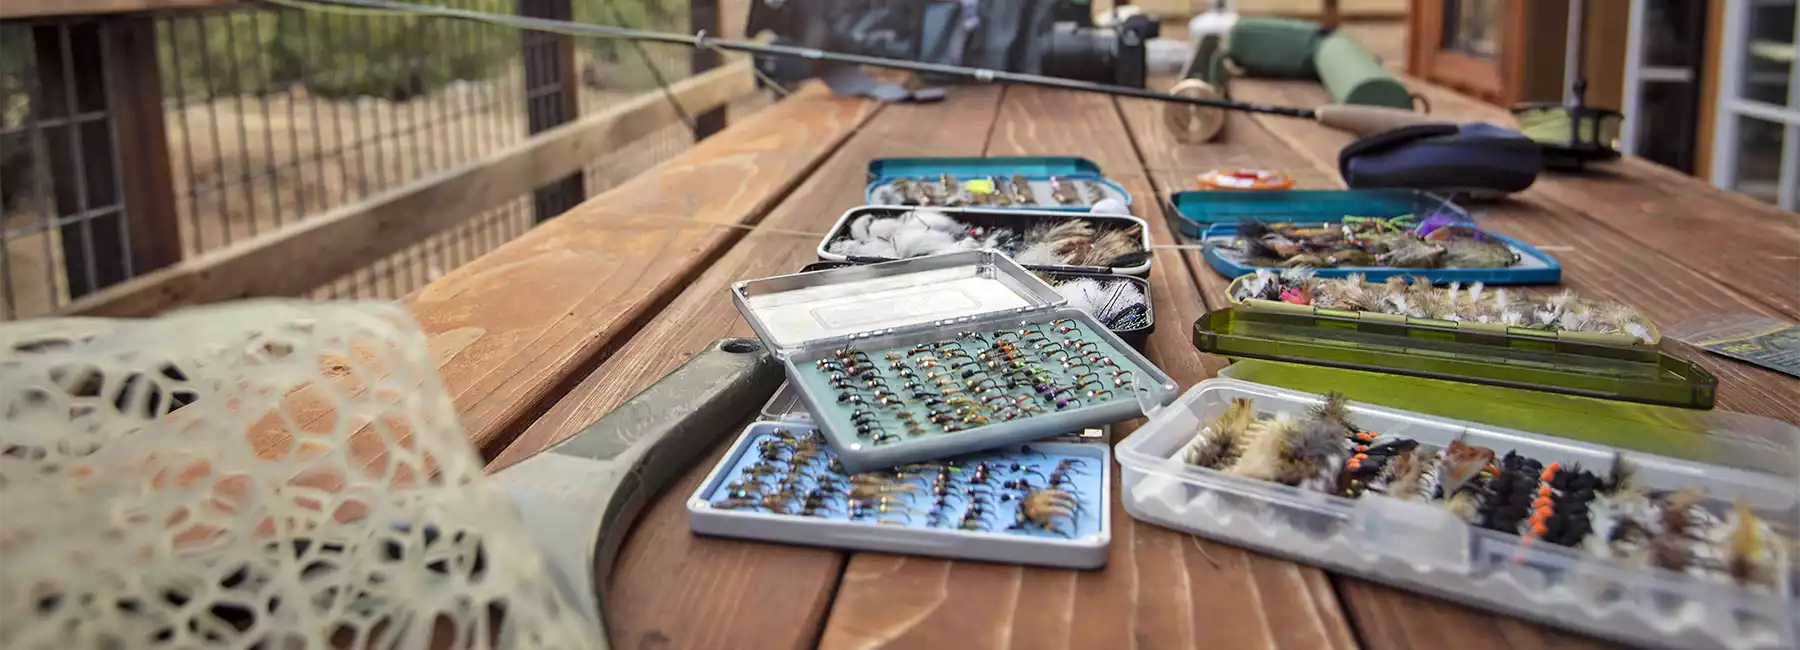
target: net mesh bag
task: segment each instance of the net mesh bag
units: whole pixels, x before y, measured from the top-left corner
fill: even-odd
[[[581,648],[596,645],[594,623],[559,593],[503,490],[484,478],[482,461],[464,436],[419,329],[402,309],[389,304],[259,301],[179,312],[153,320],[59,319],[0,326],[0,648]]]

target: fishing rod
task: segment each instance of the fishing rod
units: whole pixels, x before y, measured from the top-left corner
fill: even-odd
[[[872,67],[962,78],[980,82],[1034,86],[1148,100],[1177,106],[1173,112],[1165,111],[1164,117],[1182,140],[1210,141],[1224,128],[1226,110],[1315,120],[1330,127],[1361,134],[1418,124],[1444,122],[1412,111],[1372,106],[1330,105],[1308,108],[1221,99],[1213,88],[1185,84],[1172,93],[1026,73],[844,53],[804,47],[762,43],[713,37],[703,30],[692,35],[417,4],[387,0],[263,0],[272,4],[301,9],[364,14],[389,14],[400,13],[468,20],[517,28],[580,36],[682,45],[688,47]]]

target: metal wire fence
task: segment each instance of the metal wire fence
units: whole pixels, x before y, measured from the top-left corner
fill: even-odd
[[[121,183],[112,166],[90,166],[85,159],[91,153],[109,154],[114,125],[107,84],[76,78],[74,71],[91,62],[98,50],[113,43],[92,21],[73,21],[49,27],[26,28],[0,24],[0,200],[4,263],[0,265],[0,284],[6,288],[0,304],[6,314],[19,313],[19,305],[50,305],[73,292],[91,292],[111,278],[131,275],[136,266],[128,254],[111,260],[95,249],[125,239]],[[74,173],[89,166],[104,172],[94,175]],[[51,177],[71,178],[71,182],[52,184]]]
[[[0,23],[0,199],[4,204],[4,241],[0,241],[0,320],[54,313],[72,300],[161,266],[307,222],[396,187],[483,160],[540,132],[691,75],[689,50],[673,46],[587,41],[472,22],[407,16],[350,16],[257,5],[233,5],[223,9],[159,14],[152,17],[63,18],[29,23]],[[400,297],[564,210],[692,146],[694,133],[679,125],[649,133],[577,174],[489,211],[315,290],[317,297]],[[468,9],[560,17],[675,31],[688,31],[690,0],[424,0]],[[162,143],[135,142],[144,124],[120,125],[128,119],[147,120],[167,134]],[[108,51],[128,34],[135,58]],[[141,205],[154,205],[165,198],[168,215],[147,215]],[[732,108],[741,115],[767,101],[752,99]]]

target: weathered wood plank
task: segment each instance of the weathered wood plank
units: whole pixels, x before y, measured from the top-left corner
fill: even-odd
[[[875,156],[978,155],[998,104],[999,88],[981,88],[959,93],[957,101],[940,106],[886,106],[759,224],[772,230],[750,233],[683,289],[680,295],[583,382],[564,397],[495,460],[495,467],[510,464],[569,436],[679,365],[689,355],[723,336],[752,335],[730,302],[729,285],[735,281],[794,272],[816,259],[817,236],[793,233],[824,232],[846,207],[861,204],[866,162]],[[665,648],[809,648],[816,639],[837,586],[845,555],[839,551],[700,537],[689,533],[684,504],[712,466],[710,462],[694,467],[684,481],[651,507],[623,549],[614,573],[614,587],[632,597],[608,605],[614,634],[628,645],[643,643]],[[761,117],[726,132],[759,127]]]
[[[1795,319],[1800,314],[1800,241],[1800,215],[1716,188],[1699,180],[1640,159],[1628,158],[1616,164],[1594,166],[1587,174],[1547,172],[1530,189],[1512,198],[1516,201],[1566,218],[1605,226],[1591,230],[1591,238],[1631,241],[1664,254],[1661,264],[1697,271]],[[1409,87],[1427,96],[1438,114],[1463,120],[1481,120],[1508,125],[1513,124],[1506,110],[1409,78]],[[1280,124],[1298,120],[1257,117],[1276,131],[1295,134],[1297,144],[1318,154],[1335,170],[1336,152],[1354,136],[1314,125]],[[1323,102],[1327,96],[1320,86],[1298,82],[1246,81],[1243,94],[1258,101],[1307,105]]]
[[[1545,188],[1535,187],[1509,200],[1471,206],[1486,227],[1534,245],[1550,247],[1564,269],[1564,285],[1586,295],[1618,300],[1634,306],[1658,323],[1670,324],[1705,314],[1742,312],[1778,316],[1784,313],[1762,299],[1770,294],[1753,295],[1741,292],[1717,276],[1692,268],[1647,244],[1620,235],[1618,231],[1544,196]],[[1688,349],[1685,355],[1720,378],[1719,407],[1800,423],[1800,382],[1751,365]],[[1308,121],[1259,116],[1254,118],[1321,170],[1335,170],[1337,151],[1353,137]],[[1306,101],[1322,97],[1323,89],[1290,82],[1245,79],[1239,95],[1250,101]],[[1725,258],[1743,254],[1733,249],[1694,247],[1693,258]],[[1660,183],[1703,191],[1712,189],[1691,179],[1671,178]],[[1745,271],[1775,280],[1771,261],[1763,264]],[[1790,273],[1787,287],[1774,288],[1771,292],[1800,292]],[[1644,230],[1680,232],[1668,224],[1639,226]],[[1551,186],[1564,181],[1548,177],[1539,179],[1538,186]],[[1640,187],[1658,184],[1647,179],[1633,182]],[[1677,343],[1670,343],[1675,350],[1685,350]],[[1800,250],[1799,240],[1790,249]]]
[[[1722,190],[1693,177],[1633,156],[1613,164],[1596,166],[1585,174],[1548,174],[1541,177],[1530,193],[1576,214],[1604,223],[1622,237],[1648,246],[1793,317],[1800,318],[1800,244],[1800,215],[1737,193]],[[1510,123],[1507,112],[1446,90],[1408,79],[1409,86],[1428,96],[1439,113],[1461,119]]]
[[[987,149],[988,156],[1077,155],[1092,160],[1110,175],[1127,174],[1142,168],[1142,163],[1132,143],[1123,132],[1117,107],[1103,97],[1060,92],[1042,88],[1016,87],[1007,89],[1007,98],[996,121]]]
[[[1719,310],[1769,313],[1773,310],[1691,270],[1670,264],[1666,257],[1640,244],[1617,236],[1597,219],[1578,216],[1561,204],[1536,198],[1539,187],[1519,199],[1485,207],[1483,225],[1535,245],[1552,245],[1565,270],[1564,284],[1588,295],[1606,296],[1633,304],[1661,323]],[[1603,648],[1610,644],[1353,578],[1338,576],[1335,580],[1366,647]],[[1721,379],[1720,407],[1800,422],[1800,381],[1687,349],[1684,355],[1701,363]],[[1351,137],[1307,121],[1255,117],[1271,134],[1294,149],[1286,164],[1312,165],[1317,172],[1332,174],[1332,185],[1342,187],[1335,175],[1336,153]],[[1241,98],[1253,101],[1311,101],[1324,91],[1274,81],[1244,81],[1233,86]],[[1663,182],[1697,184],[1693,179],[1671,179]]]
[[[1462,650],[1595,650],[1621,648],[1607,641],[1565,633],[1517,619],[1492,614],[1452,602],[1422,597],[1381,584],[1351,579],[1340,579],[1340,592],[1368,649],[1453,647]]]
[[[831,97],[817,86],[769,108],[755,125],[728,131],[503,246],[437,280],[411,300],[414,313],[429,336],[442,373],[474,442],[488,454],[496,453],[568,387],[586,375],[715,258],[742,236],[731,225],[757,222],[872,113],[873,103]]]
[[[248,297],[298,295],[463,222],[468,218],[568,175],[596,157],[679,119],[663,93],[646,93],[605,111],[554,129],[469,165],[428,177],[262,235],[219,248],[82,298],[62,310],[69,314],[143,317],[171,307]],[[724,105],[755,90],[749,61],[740,62],[676,83],[669,90],[689,112]],[[679,210],[664,203],[662,213]]]
[[[1246,114],[1231,113],[1227,115],[1228,123],[1221,142],[1188,144],[1177,142],[1161,121],[1161,104],[1121,98],[1118,103],[1134,139],[1143,155],[1144,161],[1159,198],[1167,204],[1176,192],[1197,188],[1197,176],[1210,170],[1240,168],[1270,169],[1287,173],[1294,177],[1299,189],[1334,189],[1340,187],[1335,176],[1317,169],[1307,160],[1278,140],[1259,123]],[[1227,304],[1224,298],[1230,279],[1219,275],[1205,261],[1199,249],[1180,249],[1209,310],[1221,308]],[[1179,236],[1181,244],[1192,245],[1197,241]],[[1176,216],[1170,208],[1169,222],[1175,225]]]
[[[1323,573],[1138,522],[1125,514],[1115,493],[1113,500],[1114,533],[1108,567],[1096,572],[1013,567],[866,553],[853,554],[821,644],[825,648],[907,647],[1040,648],[1125,647],[1144,644],[1211,647],[1355,647]],[[1135,212],[1152,222],[1152,240],[1166,245],[1174,240],[1117,112],[1108,98],[1011,88],[986,152],[990,156],[1080,152],[1094,159],[1138,198]],[[1184,386],[1213,375],[1221,361],[1198,354],[1187,340],[1187,326],[1205,310],[1181,255],[1158,255],[1150,280],[1159,323],[1148,347],[1148,356]],[[1116,426],[1116,438],[1128,434],[1136,423]]]

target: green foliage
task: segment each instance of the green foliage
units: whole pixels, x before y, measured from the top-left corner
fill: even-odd
[[[398,100],[426,93],[460,79],[481,79],[496,73],[503,64],[517,59],[520,39],[516,30],[489,25],[418,16],[344,17],[283,11],[277,22],[276,36],[270,49],[278,80],[302,80],[313,95],[332,97],[372,96]],[[513,9],[511,0],[420,0],[423,4],[446,5],[481,11],[508,13]]]
[[[462,21],[414,16],[349,16],[299,11],[239,9],[226,13],[159,21],[159,46],[166,96],[190,98],[268,92],[294,84],[304,85],[312,95],[326,97],[372,96],[398,100],[433,91],[453,81],[481,79],[500,73],[505,65],[519,61],[520,34],[514,29]],[[421,3],[501,13],[513,12],[514,0],[415,0]]]
[[[11,126],[23,123],[29,111],[29,91],[26,75],[36,72],[30,63],[34,60],[33,43],[28,27],[18,24],[0,24],[0,126]]]
[[[229,13],[159,22],[158,41],[165,97],[196,98],[220,95],[251,94],[263,91],[270,86],[269,64],[264,56],[275,36],[275,17],[271,13],[256,11],[236,11]]]
[[[663,44],[639,44],[617,39],[585,38],[581,48],[590,60],[589,65],[606,70],[605,85],[611,89],[640,90],[654,87],[655,82],[646,63],[646,57],[666,79],[677,79],[686,75],[689,63],[689,51],[686,47]],[[688,7],[691,0],[572,0],[575,20],[580,22],[682,33],[689,33]]]
[[[521,32],[510,28],[448,19],[408,16],[344,16],[290,10],[237,9],[226,12],[178,15],[158,21],[159,54],[166,97],[188,99],[271,92],[299,83],[315,96],[339,98],[369,96],[399,100],[433,91],[457,80],[477,80],[505,73],[520,65]],[[571,0],[577,21],[686,33],[688,0]],[[581,59],[605,70],[606,86],[621,89],[645,89],[655,85],[637,45],[622,40],[583,38],[580,45]],[[680,78],[687,71],[688,51],[680,46],[649,44],[641,46],[668,79]],[[0,61],[29,61],[31,44],[25,28],[7,24],[0,33]],[[420,3],[498,13],[515,13],[518,0],[412,0]],[[23,65],[4,71],[6,79],[25,71]]]

